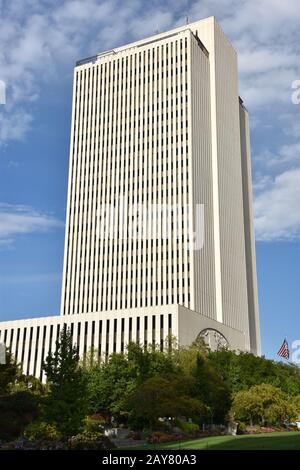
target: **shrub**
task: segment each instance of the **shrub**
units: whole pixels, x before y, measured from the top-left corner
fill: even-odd
[[[10,395],[0,397],[0,440],[9,441],[15,439],[21,435],[28,424],[38,417],[40,413],[39,404],[40,398],[28,391],[24,391],[20,392],[17,392]]]
[[[94,432],[89,432],[85,431],[74,436],[68,440],[68,446],[70,450],[96,450],[111,449],[115,447],[113,443],[106,437],[100,433]]]
[[[131,415],[128,420],[128,425],[130,429],[134,431],[138,431],[142,430],[147,427],[148,422],[143,416],[139,416]]]
[[[238,434],[245,434],[247,432],[247,428],[246,424],[242,422],[238,422],[237,433]]]
[[[180,421],[178,420],[176,424],[182,431],[189,433],[194,433],[199,431],[199,425],[195,424],[196,423],[191,423],[184,421]]]
[[[173,435],[168,433],[157,431],[159,432],[153,432],[149,438],[150,439],[148,439],[150,443],[162,443],[169,442],[173,440],[174,440],[175,435]]]
[[[103,424],[104,426],[105,422],[102,418],[99,418],[99,420],[97,415],[93,415],[91,416],[87,416],[84,420],[84,424],[83,428],[85,432],[86,431],[92,433],[102,433],[103,429]]]
[[[264,433],[269,433],[276,432],[279,430],[273,427],[267,426],[269,427],[261,427],[261,432]]]
[[[40,421],[36,422],[31,422],[26,428],[24,432],[24,436],[28,441],[32,442],[40,440],[51,441],[55,441],[60,439],[61,437],[60,433],[56,429],[55,425],[46,423],[47,422]]]
[[[163,443],[173,441],[180,441],[188,439],[191,439],[191,437],[206,437],[211,435],[210,433],[206,432],[193,431],[187,432],[168,433],[164,432],[156,431],[158,432],[154,432],[148,437],[147,441],[154,444],[157,443]]]

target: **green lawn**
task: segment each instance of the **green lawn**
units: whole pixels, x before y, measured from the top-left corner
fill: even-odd
[[[214,450],[300,450],[300,432],[276,432],[264,434],[254,435],[230,436],[221,436],[196,439],[187,441],[175,442],[157,445],[149,445],[132,448],[133,449],[168,449],[172,450],[187,449],[196,449],[203,450],[207,449]]]

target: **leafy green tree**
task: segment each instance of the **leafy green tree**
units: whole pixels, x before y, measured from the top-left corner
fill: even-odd
[[[300,394],[300,368],[295,364],[288,364],[280,363],[273,361],[269,361],[273,363],[273,374],[274,378],[268,382],[280,388],[289,395],[295,396]]]
[[[207,412],[206,415],[202,415],[202,421],[207,422],[221,423],[225,421],[231,405],[231,392],[230,388],[216,368],[213,361],[209,359],[209,351],[205,343],[202,338],[198,338],[190,347],[181,347],[173,351],[173,358],[181,373],[186,377],[193,377],[195,385],[191,396],[195,397],[205,404]]]
[[[41,397],[46,394],[47,390],[47,386],[44,384],[37,378],[31,375],[27,375],[21,374],[18,379],[12,387],[12,392],[30,391],[32,393]]]
[[[56,344],[55,352],[49,354],[43,366],[50,387],[50,391],[45,400],[44,413],[44,420],[51,424],[55,424],[57,428],[63,435],[68,436],[77,433],[86,414],[87,410],[87,397],[86,382],[82,370],[78,364],[78,355],[76,346],[72,346],[72,339],[70,331],[64,327]]]
[[[127,348],[127,354],[128,366],[138,383],[142,383],[148,378],[161,374],[162,375],[169,374],[175,372],[178,368],[175,363],[171,351],[172,350],[161,352],[157,344],[155,348],[151,346],[145,348],[138,344],[131,342]]]
[[[291,365],[280,363],[261,357],[255,356],[249,353],[244,353],[236,354],[234,351],[221,350],[213,352],[210,352],[208,357],[213,362],[214,366],[218,372],[224,379],[233,393],[243,390],[247,390],[254,385],[265,383],[278,387],[289,395],[296,395],[300,394],[300,369],[295,365]]]
[[[195,394],[207,407],[209,411],[209,417],[205,416],[203,417],[206,422],[208,417],[211,422],[218,423],[223,423],[227,418],[231,405],[231,392],[227,384],[217,372],[212,362],[199,354],[196,363],[196,369],[194,374],[196,379],[196,385]]]
[[[33,394],[32,392],[24,390],[8,394],[0,397],[0,439],[11,441],[11,440],[15,439],[21,435],[26,425],[38,418],[40,414],[40,398],[37,394]]]
[[[299,422],[300,418],[300,394],[291,398],[292,405],[295,407],[296,414],[296,418]]]
[[[104,363],[96,364],[91,361],[85,361],[84,373],[86,378],[88,390],[89,413],[100,413],[105,416],[114,416],[117,422],[124,421],[129,415],[131,422],[133,418],[141,424],[146,425],[142,413],[137,413],[130,400],[146,382],[149,386],[148,380],[153,379],[169,380],[169,376],[180,378],[180,383],[186,383],[186,388],[180,395],[198,400],[203,406],[201,410],[201,421],[219,423],[226,421],[230,410],[232,399],[239,391],[247,391],[254,386],[264,384],[279,388],[289,396],[300,395],[299,368],[284,365],[258,357],[248,353],[242,353],[238,355],[234,352],[225,350],[210,352],[202,339],[195,341],[190,347],[179,347],[173,342],[171,347],[162,352],[157,348],[150,347],[146,348],[134,343],[130,344],[125,354],[113,354]],[[292,415],[291,409],[280,400],[268,407],[268,416],[262,419],[276,420],[280,417]],[[166,402],[161,395],[165,407]],[[255,415],[256,420],[262,420]],[[145,419],[149,423],[149,416]]]
[[[112,354],[107,361],[99,364],[95,364],[89,367],[85,367],[84,372],[87,382],[89,409],[89,413],[94,413],[99,412],[105,415],[114,416],[117,420],[121,420],[129,415],[126,404],[128,397],[137,386],[149,378],[159,374],[168,374],[175,371],[176,368],[170,355],[151,347],[145,349],[141,345],[134,343],[130,343],[125,354]]]
[[[6,359],[5,364],[0,364],[0,395],[5,395],[11,392],[16,383],[21,379],[22,373],[20,366],[17,363],[15,359],[10,352],[8,348],[6,350]]]
[[[205,411],[205,407],[201,401],[186,394],[187,385],[185,381],[175,376],[164,377],[160,376],[155,376],[148,379],[137,387],[128,400],[128,406],[133,417],[139,418],[151,427],[155,426],[159,418],[167,417],[168,418],[176,418],[181,416],[190,417],[199,417],[200,413]]]
[[[89,413],[101,413],[104,415],[120,415],[125,412],[124,403],[129,393],[135,388],[136,380],[133,373],[128,366],[128,361],[125,355],[119,354],[113,354],[106,363],[102,363],[83,370],[86,378],[89,408]]]
[[[194,374],[197,366],[197,361],[200,356],[204,358],[208,356],[209,351],[203,339],[201,338],[196,338],[198,339],[189,346],[179,346],[173,349],[171,355],[172,353],[172,358],[174,363],[180,371],[184,371],[186,375]]]
[[[288,399],[287,395],[278,388],[268,384],[260,384],[252,387],[248,390],[237,392],[233,400],[232,411],[236,419],[244,422],[248,422],[251,424],[259,424],[263,425],[268,424],[279,424],[285,421],[289,421],[295,418],[297,414],[294,404]]]
[[[229,387],[214,367],[213,362],[208,359],[208,350],[203,341],[199,340],[190,347],[173,347],[162,352],[157,348],[146,348],[134,343],[129,344],[126,354],[112,354],[106,362],[85,368],[85,373],[87,378],[89,398],[89,413],[95,413],[99,412],[105,415],[114,416],[118,422],[124,420],[132,412],[128,407],[128,397],[141,385],[149,379],[157,376],[169,379],[170,375],[182,378],[181,383],[188,385],[183,394],[191,398],[195,398],[205,405],[202,409],[202,421],[211,422],[223,422],[230,408],[231,403]],[[91,360],[85,362],[91,365]]]
[[[26,428],[24,432],[24,437],[30,441],[33,442],[38,440],[53,441],[59,440],[61,437],[55,426],[41,421],[36,421],[29,424]]]

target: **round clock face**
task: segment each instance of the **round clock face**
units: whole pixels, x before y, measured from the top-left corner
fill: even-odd
[[[203,330],[202,330],[199,335],[202,338],[212,351],[218,350],[224,348],[228,348],[229,344],[226,338],[218,331],[214,329],[208,328]]]

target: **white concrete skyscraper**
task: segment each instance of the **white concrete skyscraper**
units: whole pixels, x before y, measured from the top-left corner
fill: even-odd
[[[130,340],[163,346],[166,337],[171,333],[183,344],[189,344],[201,334],[214,348],[219,345],[260,354],[260,341],[252,203],[251,166],[248,114],[238,93],[237,55],[214,18],[206,19],[108,51],[78,62],[74,70],[73,103],[68,197],[61,309],[61,316],[5,322],[0,323],[0,342],[4,341],[23,364],[25,371],[40,376],[41,361],[55,341],[63,324],[69,325],[81,354],[93,347],[101,356],[116,351],[123,351]]]

